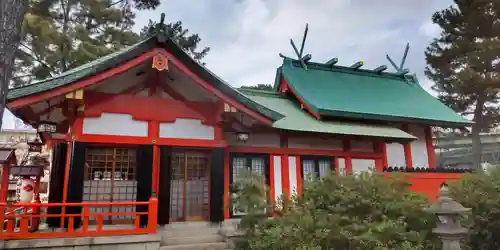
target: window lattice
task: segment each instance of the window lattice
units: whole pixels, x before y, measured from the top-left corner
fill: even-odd
[[[96,148],[87,148],[86,154],[83,201],[89,201],[114,202],[135,201],[137,198],[136,161],[136,150],[131,148]],[[106,207],[96,207],[90,208],[90,213],[125,212],[135,212],[135,206],[108,206]],[[120,216],[111,216],[104,218],[107,223],[131,222],[133,218],[129,215],[122,215]]]
[[[314,179],[316,175],[315,172],[315,161],[313,160],[303,160],[302,165],[303,163],[303,172],[304,178],[305,180],[309,180]]]
[[[265,158],[261,156],[245,155],[246,156],[232,157],[231,165],[232,169],[232,177],[233,181],[237,180],[242,174],[246,170],[263,177],[263,181],[266,182],[267,177],[266,175],[267,163]],[[233,215],[243,215],[247,213],[242,209],[238,208],[237,204],[232,204],[233,208]]]
[[[304,180],[309,181],[316,178],[321,178],[328,174],[332,172],[332,160],[326,159],[303,159],[302,162],[302,172]]]

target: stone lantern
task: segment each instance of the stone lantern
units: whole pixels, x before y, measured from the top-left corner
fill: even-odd
[[[461,204],[453,200],[449,195],[449,191],[447,185],[443,185],[440,191],[438,201],[430,207],[425,210],[428,212],[434,214],[438,217],[437,227],[433,229],[433,232],[438,235],[442,242],[442,250],[461,250],[460,242],[467,234],[468,230],[460,225],[459,218],[464,214],[469,213],[471,209],[463,207]]]

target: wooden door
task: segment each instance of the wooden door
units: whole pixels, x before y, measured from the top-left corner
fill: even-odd
[[[209,213],[209,192],[210,156],[208,153],[200,151],[174,151],[171,158],[170,201],[170,221],[197,220],[207,220]]]
[[[94,147],[89,147],[86,151],[86,161],[84,170],[83,201],[98,202],[128,202],[137,200],[137,185],[138,183],[136,173],[136,149],[132,148]],[[111,206],[90,207],[90,213],[102,213],[135,212],[135,206]],[[105,224],[126,224],[133,223],[134,219],[132,215],[115,215],[111,216],[104,216],[103,220]],[[96,223],[96,217],[92,217],[90,224]]]

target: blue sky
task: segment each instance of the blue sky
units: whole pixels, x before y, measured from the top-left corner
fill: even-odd
[[[288,39],[293,38],[296,43],[300,43],[305,24],[309,22],[309,33],[304,52],[312,54],[312,61],[326,61],[333,57],[338,57],[340,65],[349,65],[360,60],[364,61],[366,68],[374,68],[385,63],[393,70],[385,58],[386,52],[398,63],[402,55],[406,42],[410,42],[411,46],[406,65],[412,72],[417,74],[422,85],[429,90],[431,83],[423,74],[425,66],[424,52],[431,39],[439,34],[439,29],[430,20],[433,13],[452,4],[451,0],[381,0],[375,1],[361,0],[185,0],[162,0],[161,6],[154,11],[145,11],[137,14],[136,29],[138,30],[151,19],[159,21],[161,13],[165,13],[168,21],[181,20],[186,28],[199,34],[202,39],[201,45],[210,47],[211,51],[204,60],[210,69],[232,85],[236,87],[244,85],[271,84],[274,80],[275,71],[281,62],[280,53],[290,56],[294,55]],[[4,117],[4,128],[13,128],[15,123],[12,115],[8,111]]]

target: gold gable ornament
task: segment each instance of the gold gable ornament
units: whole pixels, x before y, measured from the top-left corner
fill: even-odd
[[[164,71],[164,70],[168,71],[168,60],[165,55],[161,54],[156,54],[153,58],[152,68],[154,68],[158,70],[159,71]]]

